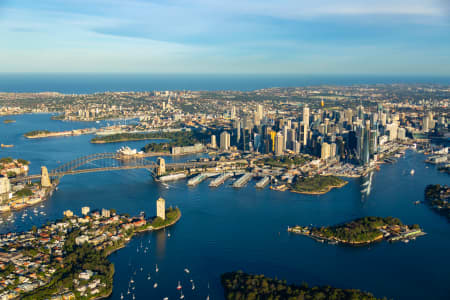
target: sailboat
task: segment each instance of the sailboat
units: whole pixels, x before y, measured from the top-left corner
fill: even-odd
[[[180,281],[178,281],[177,290],[181,290],[182,288],[181,283],[180,285]]]
[[[158,272],[159,270],[158,265],[156,263],[155,272]]]
[[[120,298],[121,299],[125,298],[124,297],[122,292]]]
[[[413,168],[410,172],[411,175],[414,175],[415,174],[415,170]]]
[[[156,288],[157,288],[158,284],[156,283],[154,283],[153,287]]]

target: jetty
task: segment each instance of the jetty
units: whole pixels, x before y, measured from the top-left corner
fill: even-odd
[[[234,176],[234,173],[230,172],[226,173],[221,174],[219,177],[218,177],[212,181],[211,182],[209,185],[211,187],[217,187],[223,184],[225,181]]]
[[[167,175],[161,176],[157,178],[155,178],[155,181],[163,182],[170,181],[174,181],[186,178],[187,176],[184,172],[182,173],[178,173]]]
[[[266,176],[264,177],[256,183],[255,187],[258,188],[264,188],[270,181],[270,177],[268,176]]]
[[[246,173],[243,175],[238,179],[234,182],[232,186],[235,188],[240,188],[246,185],[250,180],[253,176],[251,173]]]

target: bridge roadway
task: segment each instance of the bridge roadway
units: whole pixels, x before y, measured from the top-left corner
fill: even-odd
[[[147,169],[152,172],[156,169],[157,166],[155,162],[146,161],[150,164],[125,165],[117,166],[100,167],[80,169],[76,169],[61,171],[50,171],[49,176],[53,178],[61,177],[67,175],[72,175],[79,174],[96,172],[115,171],[120,170],[143,169]],[[203,167],[214,167],[222,165],[237,164],[245,164],[249,163],[245,160],[235,160],[231,161],[212,161],[194,162],[172,163],[166,163],[166,170],[180,170]],[[23,182],[40,179],[42,174],[35,174],[31,175],[9,179],[11,183]]]

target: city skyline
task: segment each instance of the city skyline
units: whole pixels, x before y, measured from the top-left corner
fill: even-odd
[[[357,1],[348,0],[337,3],[327,0],[312,4],[307,1],[283,1],[275,3],[268,1],[242,1],[224,4],[220,2],[199,0],[162,2],[158,1],[66,1],[62,4],[58,1],[45,0],[38,3],[30,1],[5,1],[0,4],[0,28],[2,48],[0,52],[1,72],[68,72],[185,73],[332,74],[399,74],[450,75],[449,4],[443,0],[424,1],[420,0],[372,1],[362,4]]]

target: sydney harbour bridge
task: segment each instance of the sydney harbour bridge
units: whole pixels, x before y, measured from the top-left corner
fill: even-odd
[[[48,170],[48,175],[52,180],[59,179],[63,176],[86,173],[111,171],[137,169],[147,169],[154,175],[159,165],[154,161],[150,160],[144,156],[127,156],[117,153],[97,153],[78,158],[63,164],[49,171]],[[165,170],[181,170],[193,168],[208,167],[212,167],[217,166],[218,162],[216,161],[206,161],[202,162],[169,163],[165,164]],[[11,183],[18,182],[27,182],[40,179],[43,175],[42,172],[39,174],[34,174],[10,179]]]

